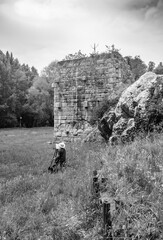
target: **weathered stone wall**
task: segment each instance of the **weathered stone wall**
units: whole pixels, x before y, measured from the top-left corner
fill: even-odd
[[[101,103],[104,99],[108,99],[117,94],[123,90],[131,83],[133,78],[128,66],[125,61],[119,53],[115,54],[102,54],[93,56],[86,58],[58,62],[57,69],[54,80],[54,128],[56,136],[66,136],[70,134],[77,135],[77,130],[80,129],[78,133],[86,126],[90,119],[93,109]]]

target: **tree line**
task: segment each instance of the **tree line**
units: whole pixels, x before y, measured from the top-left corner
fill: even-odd
[[[18,59],[13,57],[13,54],[7,51],[5,54],[0,50],[0,128],[11,127],[16,127],[20,126],[29,127],[50,125],[53,126],[53,91],[51,88],[50,80],[49,80],[43,71],[41,78],[36,68],[32,66],[31,68],[26,64],[20,64]]]
[[[26,64],[20,64],[18,59],[14,58],[13,54],[8,52],[4,53],[0,50],[0,128],[11,127],[20,127],[18,126],[26,127],[53,126],[53,121],[54,117],[53,110],[53,104],[54,94],[53,89],[51,86],[54,80],[55,73],[57,68],[57,61],[54,61],[42,70],[40,77],[36,68],[32,66],[31,68]],[[158,74],[163,74],[163,67],[162,63],[155,67],[155,63],[152,61],[149,62],[148,66],[143,62],[140,56],[131,57],[131,56],[124,57],[124,58],[133,74],[135,81],[143,74],[148,71],[152,71]],[[71,60],[80,58],[89,57],[85,54],[83,54],[80,50],[74,54],[70,54],[66,56],[64,60]],[[120,54],[118,49],[115,49],[114,45],[112,45],[111,48],[107,46],[107,52],[117,53]],[[100,54],[94,50],[93,54]]]

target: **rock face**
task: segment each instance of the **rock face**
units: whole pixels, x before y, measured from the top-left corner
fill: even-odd
[[[122,94],[112,115],[114,115],[114,119],[110,117],[110,112],[102,118],[99,124],[99,129],[103,137],[105,131],[105,139],[110,141],[112,143],[117,141],[120,139],[121,141],[132,140],[137,132],[140,128],[140,126],[147,125],[156,119],[152,110],[151,112],[151,105],[157,106],[161,104],[163,99],[163,75],[157,75],[151,72],[147,72],[125,90]]]

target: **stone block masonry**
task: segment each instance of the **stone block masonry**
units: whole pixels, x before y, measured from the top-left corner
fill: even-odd
[[[54,136],[60,136],[58,137],[67,136],[71,136],[76,133],[76,129],[84,130],[89,123],[92,113],[95,107],[97,107],[100,103],[106,99],[112,98],[122,91],[132,82],[133,78],[132,74],[127,64],[124,59],[120,54],[116,52],[117,53],[105,53],[84,58],[71,60],[63,61],[57,63],[56,72],[54,78]]]

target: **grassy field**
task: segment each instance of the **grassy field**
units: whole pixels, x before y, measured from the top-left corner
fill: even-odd
[[[81,223],[76,216],[81,213],[89,200],[90,194],[90,183],[93,166],[98,165],[98,155],[95,157],[90,145],[83,146],[79,143],[67,144],[67,158],[68,166],[65,171],[50,175],[47,170],[53,155],[53,144],[49,144],[53,139],[53,128],[34,128],[32,129],[8,129],[0,130],[0,236],[7,239],[77,239],[76,227]],[[86,218],[83,214],[82,218]]]
[[[22,129],[19,128],[15,129],[8,129],[0,130],[0,151],[1,169],[0,176],[1,182],[7,178],[7,179],[15,177],[21,176],[28,173],[35,174],[41,173],[47,166],[48,162],[52,157],[52,151],[53,153],[52,145],[49,145],[48,142],[53,140],[53,128],[44,128]]]
[[[163,239],[163,156],[163,139],[162,135],[157,135],[150,139],[139,139],[131,144],[123,146],[121,145],[113,147],[102,144],[74,142],[66,144],[67,154],[67,167],[61,172],[54,174],[48,174],[47,169],[53,156],[53,144],[49,144],[53,139],[53,128],[34,128],[32,129],[0,129],[0,239],[17,240],[76,240],[74,239],[96,240],[103,239],[102,226],[102,216],[100,207],[97,205],[92,192],[92,174],[94,169],[100,169],[101,176],[107,178],[107,183],[105,189],[110,198],[122,201],[125,206],[119,210],[113,212],[112,223],[112,230],[116,240],[118,239],[135,240],[142,239],[144,240]]]

